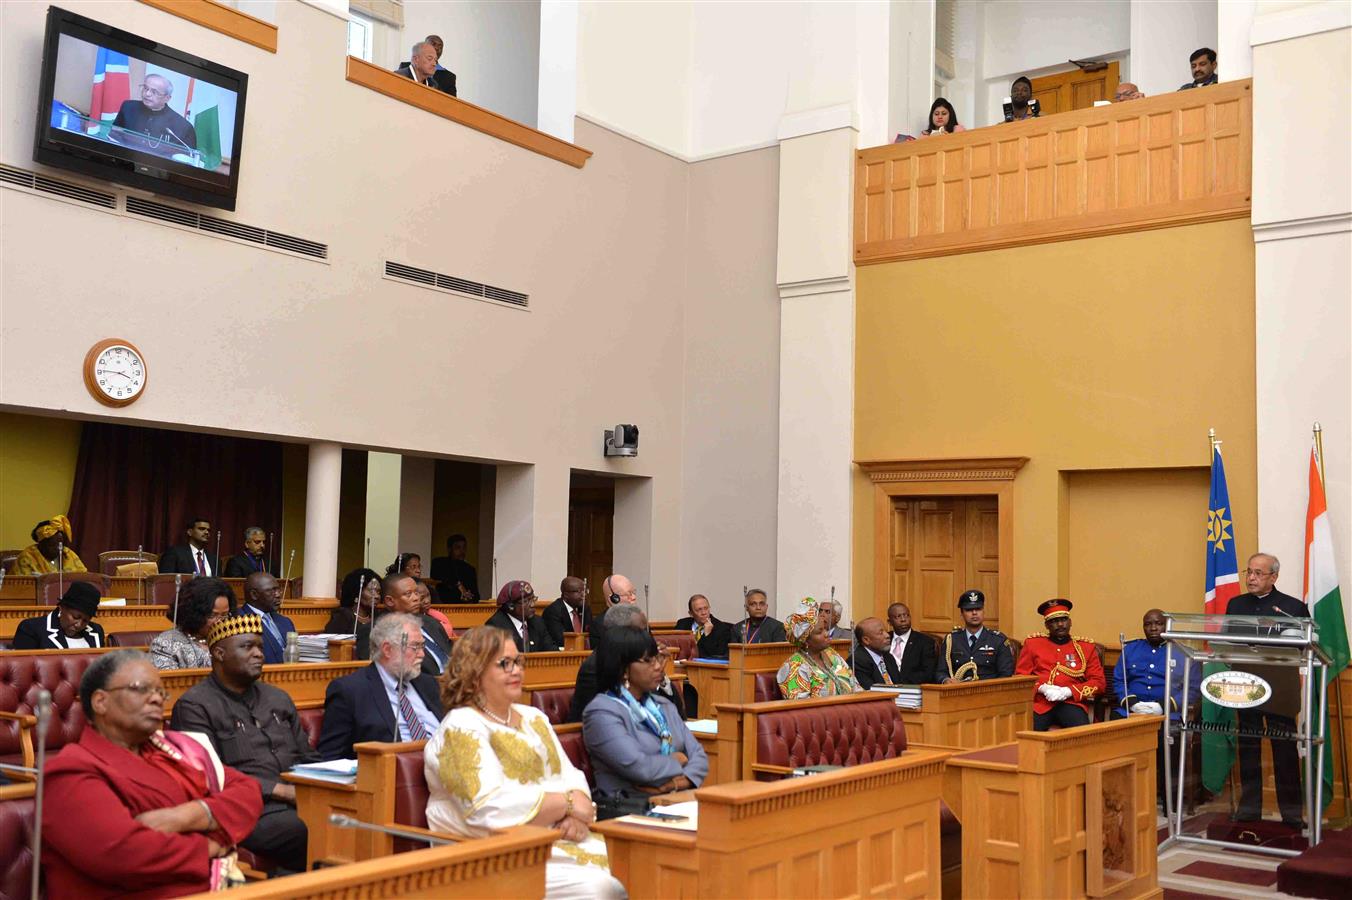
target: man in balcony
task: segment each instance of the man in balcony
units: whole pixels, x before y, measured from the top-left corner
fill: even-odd
[[[429,87],[449,93],[436,79],[437,57],[434,45],[425,40],[414,44],[411,49],[411,59],[395,70],[395,74],[412,80]]]
[[[1193,77],[1193,81],[1181,86],[1179,90],[1185,90],[1205,86],[1213,85],[1218,83],[1216,50],[1204,47],[1195,51],[1190,57],[1190,64]]]
[[[1134,83],[1128,82],[1123,82],[1118,85],[1114,96],[1111,102],[1118,103],[1132,100],[1143,99],[1145,96]]]

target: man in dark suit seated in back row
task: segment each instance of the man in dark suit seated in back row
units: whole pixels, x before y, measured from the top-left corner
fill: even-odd
[[[913,630],[909,608],[903,603],[893,603],[888,608],[888,621],[891,629],[889,651],[898,668],[902,684],[924,684],[933,682],[937,659],[937,650],[934,640],[927,635]]]
[[[372,665],[331,682],[326,692],[323,724],[317,750],[323,760],[355,758],[354,744],[367,741],[397,742],[426,739],[435,733],[443,714],[439,688],[435,679],[421,670],[426,640],[421,632],[421,624],[415,616],[391,612],[379,618],[370,632]]]
[[[726,659],[729,655],[729,645],[733,639],[733,625],[716,619],[712,614],[709,600],[703,594],[694,594],[688,600],[689,616],[679,619],[675,625],[676,630],[690,631],[695,635],[697,643],[695,657],[707,659]]]
[[[210,521],[201,517],[190,519],[185,527],[186,543],[169,547],[161,554],[158,561],[158,572],[162,574],[178,573],[211,576],[216,575],[207,548],[211,533]]]
[[[881,620],[875,617],[870,617],[861,621],[854,630],[855,639],[857,646],[853,653],[853,671],[861,688],[869,691],[875,684],[892,686],[904,684],[896,661],[889,651],[890,639]]]
[[[583,580],[569,575],[563,579],[560,585],[560,597],[545,609],[541,617],[552,641],[557,647],[563,648],[565,633],[586,633],[591,630],[594,617],[587,604],[586,591]]]

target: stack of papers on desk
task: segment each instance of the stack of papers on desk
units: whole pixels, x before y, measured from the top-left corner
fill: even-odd
[[[692,734],[716,735],[718,731],[717,719],[701,719],[699,720],[692,720],[685,722],[687,728]]]
[[[356,759],[344,759],[330,761],[297,765],[289,771],[293,774],[309,778],[344,784],[355,784],[358,764]]]
[[[330,661],[328,644],[330,640],[355,640],[351,634],[303,634],[298,636],[298,643],[301,663],[326,663]]]
[[[886,693],[894,695],[896,704],[899,708],[914,709],[920,709],[923,701],[920,687],[916,685],[888,685],[882,684],[873,686],[869,689],[874,692]]]

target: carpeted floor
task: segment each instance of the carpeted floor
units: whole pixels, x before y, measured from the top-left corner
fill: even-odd
[[[1277,867],[1288,858],[1264,855],[1236,849],[1227,849],[1184,844],[1171,847],[1160,853],[1158,860],[1159,885],[1163,890],[1165,900],[1199,900],[1203,898],[1231,898],[1235,900],[1250,900],[1254,898],[1284,898],[1294,896],[1277,891]],[[1185,832],[1196,834],[1205,833],[1207,823],[1216,814],[1208,814],[1185,821]],[[1164,840],[1169,833],[1165,820],[1161,817],[1160,840]]]

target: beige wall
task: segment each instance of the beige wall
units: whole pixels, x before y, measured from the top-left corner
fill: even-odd
[[[1208,466],[1208,427],[1222,438],[1241,561],[1257,544],[1254,394],[1254,250],[1247,220],[1225,222],[865,267],[857,275],[855,454],[860,460],[1027,456],[1013,484],[1013,597],[1002,600],[1001,629],[1020,637],[1040,628],[1035,606],[1071,587],[1084,584],[1089,599],[1074,597],[1076,632],[1114,644],[1119,630],[1138,630],[1141,612],[1155,605],[1199,609],[1203,588],[1205,500],[1195,475],[1173,476],[1176,470]],[[873,584],[872,485],[857,475],[854,499],[856,596],[882,606],[884,586]],[[1154,541],[1170,562],[1160,572],[1152,568],[1141,541]],[[1169,505],[1142,503],[1153,492],[1169,492]],[[1145,470],[1134,476],[1113,475],[1118,470]]]
[[[557,584],[566,560],[566,484],[571,468],[652,478],[650,579],[656,614],[677,611],[682,507],[689,503],[713,520],[747,506],[766,511],[762,528],[773,532],[774,495],[764,478],[745,480],[742,495],[705,488],[696,471],[684,472],[687,344],[685,313],[688,274],[707,265],[725,268],[768,245],[762,216],[692,255],[687,220],[692,178],[688,165],[582,122],[576,140],[596,153],[581,171],[524,151],[342,80],[343,22],[302,3],[277,5],[280,53],[269,54],[139,3],[74,3],[75,11],[246,71],[250,82],[238,212],[221,216],[329,243],[330,261],[315,262],[11,190],[1,190],[0,248],[7,262],[0,276],[0,406],[175,426],[535,466],[543,492],[526,523],[495,522],[495,528],[533,527],[529,554],[499,576]],[[28,169],[44,7],[0,4],[0,161]],[[90,399],[79,375],[84,352],[97,339],[117,335],[137,343],[148,359],[149,386],[142,400],[113,412]],[[530,293],[527,313],[381,279],[386,258]],[[774,408],[769,379],[744,381],[732,370],[699,373],[704,429],[741,428],[742,403]],[[601,459],[601,431],[623,420],[642,428],[641,457],[620,462]],[[750,357],[773,361],[776,336],[764,307],[736,328]],[[96,290],[50,273],[72,271],[72,248],[100,248]],[[733,460],[745,469],[774,472],[774,445],[749,442]],[[740,555],[749,569],[773,566],[756,537]],[[304,519],[286,510],[287,552],[297,543]],[[765,162],[752,165],[750,194],[764,190]],[[334,123],[331,129],[298,128],[300,121]],[[723,327],[702,313],[699,329]]]

